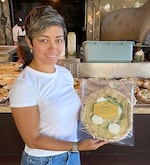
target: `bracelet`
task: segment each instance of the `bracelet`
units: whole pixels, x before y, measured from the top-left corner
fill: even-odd
[[[72,145],[72,150],[70,151],[74,152],[78,152],[78,143],[77,142],[73,142]]]

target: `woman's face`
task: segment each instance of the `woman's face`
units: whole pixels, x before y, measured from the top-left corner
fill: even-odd
[[[32,41],[32,50],[34,55],[33,60],[36,60],[36,62],[41,63],[45,65],[52,65],[56,64],[57,60],[59,59],[65,45],[64,36],[64,32],[62,27],[58,26],[51,26],[42,33],[34,37]]]

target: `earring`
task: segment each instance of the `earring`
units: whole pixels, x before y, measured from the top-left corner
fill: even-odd
[[[30,49],[30,53],[33,53],[32,49]]]

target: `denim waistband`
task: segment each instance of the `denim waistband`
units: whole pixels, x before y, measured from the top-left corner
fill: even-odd
[[[66,165],[80,165],[80,153],[78,152],[72,152],[68,151],[70,152],[66,152],[62,154],[51,156],[38,157],[30,155],[26,154],[28,153],[23,152],[22,157],[21,165],[46,165],[44,164],[51,165],[61,165],[59,164]]]

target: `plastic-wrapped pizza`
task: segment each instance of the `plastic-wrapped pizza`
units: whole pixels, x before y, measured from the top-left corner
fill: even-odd
[[[141,89],[137,94],[136,96],[139,101],[145,103],[150,104],[150,89]]]
[[[132,104],[129,98],[121,92],[118,90],[107,86],[101,89],[100,88],[92,92],[84,98],[84,102],[82,107],[81,116],[81,120],[87,131],[95,138],[111,142],[115,142],[120,140],[124,138],[128,135],[132,128]]]
[[[147,79],[143,80],[143,82],[141,86],[139,86],[139,89],[137,93],[135,93],[136,95],[136,97],[138,101],[138,103],[150,104],[150,80],[145,80]]]
[[[4,88],[0,88],[0,104],[4,102],[8,99],[8,90]]]

